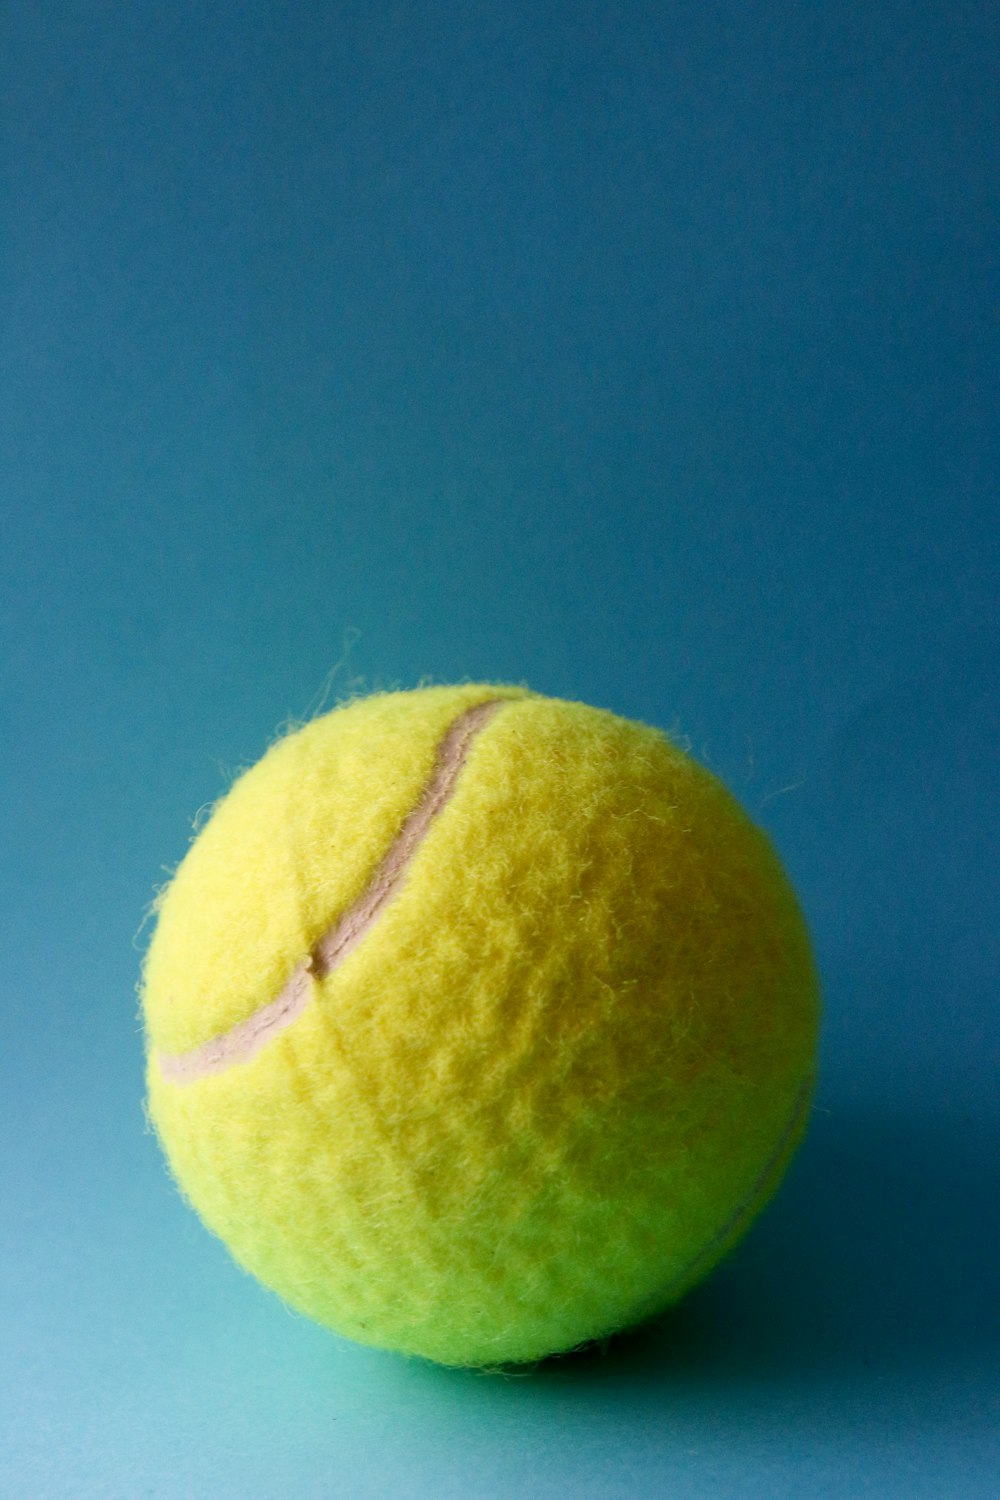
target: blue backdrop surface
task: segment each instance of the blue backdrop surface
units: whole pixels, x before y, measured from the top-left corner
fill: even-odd
[[[0,922],[0,1494],[29,1497],[428,1497],[987,1497],[1000,1471],[1000,1278],[998,1274],[998,516],[998,19],[984,4],[584,3],[154,4],[44,0],[6,11],[0,50],[4,105],[0,253],[0,647]],[[596,1353],[515,1377],[474,1376],[351,1346],[294,1317],[238,1270],[172,1191],[142,1112],[143,1045],[134,994],[152,894],[187,848],[194,815],[265,749],[279,726],[357,689],[491,677],[598,704],[679,733],[776,839],[813,929],[826,1000],[821,1086],[811,1133],[778,1199],[725,1267],[666,1320]]]

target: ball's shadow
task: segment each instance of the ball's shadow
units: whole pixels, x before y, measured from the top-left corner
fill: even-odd
[[[984,1122],[869,1116],[846,1117],[820,1110],[782,1191],[730,1260],[676,1308],[645,1326],[530,1367],[535,1378],[586,1380],[605,1377],[708,1381],[742,1376],[756,1381],[794,1379],[835,1372],[886,1372],[906,1366],[959,1364],[984,1360],[1000,1351],[1000,1216],[995,1128]]]

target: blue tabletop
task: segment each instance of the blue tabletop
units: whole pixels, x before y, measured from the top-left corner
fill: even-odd
[[[2,195],[0,812],[0,1495],[36,1500],[567,1497],[963,1497],[994,1496],[1000,1470],[998,1047],[997,261],[998,24],[983,5],[597,4],[87,5],[44,0],[7,17],[0,57],[7,103]],[[358,690],[469,678],[518,681],[663,726],[724,780],[776,841],[813,929],[825,1000],[821,1082],[810,1134],[780,1194],[730,1260],[667,1318],[608,1346],[515,1374],[469,1374],[354,1346],[295,1316],[238,1270],[173,1190],[142,1110],[143,1045],[135,993],[152,895],[187,848],[193,818],[291,721]]]

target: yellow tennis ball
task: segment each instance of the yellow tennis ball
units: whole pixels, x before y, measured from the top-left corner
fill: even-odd
[[[144,969],[149,1111],[181,1189],[239,1262],[293,1306],[352,1339],[464,1367],[535,1360],[639,1323],[673,1303],[723,1256],[774,1190],[804,1129],[814,1076],[819,996],[805,921],[772,846],[719,782],[656,730],[583,704],[548,699],[520,688],[479,684],[380,694],[348,703],[283,739],[233,785],[187,853],[164,897]]]

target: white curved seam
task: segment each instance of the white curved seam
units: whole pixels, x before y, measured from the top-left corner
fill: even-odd
[[[452,722],[439,745],[429,782],[363,891],[294,970],[277,997],[222,1034],[180,1054],[155,1053],[163,1078],[174,1083],[187,1083],[247,1061],[302,1014],[315,991],[315,982],[337,969],[363,940],[405,881],[407,871],[433,821],[450,800],[474,739],[505,701],[498,699],[479,703],[464,711]]]

